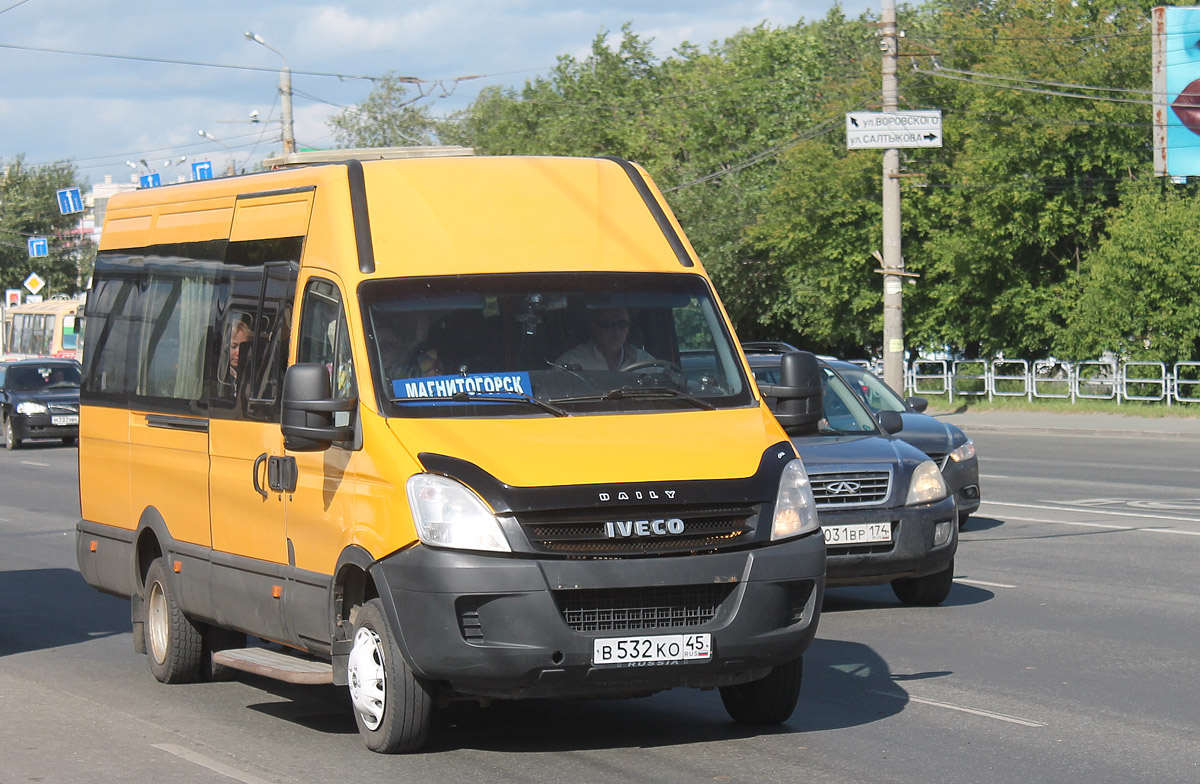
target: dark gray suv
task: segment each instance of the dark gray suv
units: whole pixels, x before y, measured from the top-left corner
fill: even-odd
[[[820,387],[820,407],[809,411],[808,427],[785,427],[808,473],[827,549],[827,586],[890,584],[898,599],[910,605],[937,605],[947,597],[952,586],[958,527],[956,504],[937,465],[926,454],[890,433],[903,425],[898,414],[889,412],[878,417],[869,411],[850,386],[827,363],[800,351],[815,368]],[[780,400],[772,396],[785,393],[781,354],[747,354],[748,361],[767,403],[778,415]]]
[[[981,501],[978,460],[974,443],[960,428],[923,413],[929,404],[925,398],[916,396],[903,399],[874,374],[859,365],[829,357],[820,358],[841,376],[874,414],[889,411],[898,413],[904,425],[898,436],[927,454],[939,467],[958,504],[960,529],[965,524],[969,516],[978,510]],[[785,352],[799,350],[785,342],[746,342],[741,345],[752,363],[770,361],[755,359],[761,356],[777,358]]]

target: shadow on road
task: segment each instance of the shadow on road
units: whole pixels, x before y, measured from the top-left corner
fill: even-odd
[[[130,606],[128,601],[102,594],[87,584],[79,573],[72,569],[36,569],[26,570],[0,571],[0,657],[24,652],[65,646],[101,637],[130,632]]]
[[[998,519],[978,516],[977,514],[972,514],[961,530],[965,533],[990,530],[1002,526],[1004,522]]]
[[[439,711],[426,753],[433,754],[465,750],[545,753],[630,748],[653,748],[735,740],[772,735],[801,735],[806,732],[858,726],[900,713],[908,698],[881,657],[869,647],[858,643],[817,639],[805,656],[805,682],[798,707],[789,722],[776,727],[752,727],[735,724],[727,715],[717,692],[683,688],[632,699],[496,701],[484,708],[473,702],[457,702]],[[297,687],[251,676],[240,679],[283,700],[247,704],[247,709],[306,727],[323,735],[344,735],[357,733],[348,694],[342,687]],[[909,679],[945,677],[946,672],[905,675]]]

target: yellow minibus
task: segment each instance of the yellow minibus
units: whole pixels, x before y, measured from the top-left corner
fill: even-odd
[[[164,684],[224,677],[239,669],[291,682],[345,684],[365,745],[379,752],[411,752],[425,742],[435,709],[459,699],[626,697],[677,687],[715,688],[737,722],[768,725],[789,719],[801,690],[802,654],[815,634],[824,589],[825,553],[808,478],[783,429],[808,420],[816,367],[788,357],[777,420],[762,402],[714,288],[660,193],[642,169],[621,159],[458,156],[325,163],[117,194],[110,202],[87,304],[79,453],[78,563],[91,586],[130,600],[134,645]]]
[[[49,357],[78,359],[80,325],[78,315],[83,305],[82,301],[64,296],[38,302],[12,306],[4,309],[4,360],[38,357]]]

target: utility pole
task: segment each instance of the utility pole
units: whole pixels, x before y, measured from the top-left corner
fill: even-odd
[[[262,46],[279,56],[282,62],[282,67],[280,71],[279,90],[281,105],[282,130],[281,138],[284,155],[289,155],[295,153],[293,109],[292,108],[292,74],[286,58],[281,52],[270,45],[260,36],[251,31],[246,31],[243,36],[248,40]]]
[[[904,264],[901,248],[900,181],[900,154],[897,148],[884,150],[882,171],[883,284],[884,288],[883,341],[884,382],[903,397],[904,391],[904,339],[902,309],[902,287],[904,276]],[[891,113],[898,111],[897,55],[898,51],[898,37],[895,0],[882,0],[881,48],[882,52],[882,112]]]

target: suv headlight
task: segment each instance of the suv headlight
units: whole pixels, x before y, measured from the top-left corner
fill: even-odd
[[[972,440],[968,438],[967,441],[949,453],[949,458],[956,462],[962,462],[976,457],[976,450]]]
[[[19,402],[16,408],[17,413],[24,415],[43,414],[47,412],[47,407],[42,403],[34,401]]]
[[[931,461],[924,461],[917,466],[912,475],[905,505],[914,505],[934,502],[946,498],[948,494],[948,488],[937,465]]]
[[[409,479],[406,486],[409,503],[420,540],[427,545],[469,550],[511,552],[511,548],[504,535],[497,518],[479,496],[462,484],[450,478],[431,474],[416,474]]]
[[[784,539],[818,530],[819,526],[815,506],[815,502],[808,477],[801,460],[795,458],[784,467],[776,500],[771,537],[772,541]]]

